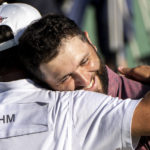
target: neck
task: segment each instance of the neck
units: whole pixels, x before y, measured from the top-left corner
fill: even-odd
[[[26,76],[25,72],[22,71],[17,69],[14,69],[12,70],[0,72],[0,82],[7,82],[21,79],[27,78],[27,74]]]

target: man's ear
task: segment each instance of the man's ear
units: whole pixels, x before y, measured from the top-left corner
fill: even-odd
[[[85,31],[84,33],[89,42],[94,48],[97,52],[97,47],[94,45],[93,44],[90,39],[88,34],[89,33]]]

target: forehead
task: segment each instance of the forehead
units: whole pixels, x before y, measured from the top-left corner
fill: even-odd
[[[59,51],[58,55],[52,60],[51,59],[50,63],[53,64],[58,61],[61,62],[71,61],[74,60],[78,59],[84,55],[84,54],[89,52],[91,51],[89,50],[94,48],[87,42],[83,41],[77,36],[75,37],[64,39],[62,40],[61,44],[58,49]]]
[[[58,49],[59,49],[59,52],[57,56],[53,59],[47,63],[40,66],[45,66],[45,71],[47,68],[47,72],[49,69],[49,74],[51,73],[55,75],[56,76],[61,76],[61,74],[72,72],[79,64],[81,60],[85,57],[86,57],[86,55],[90,54],[93,47],[87,42],[82,41],[77,35],[76,37],[64,39],[62,40],[61,44]],[[41,67],[40,68],[41,70]]]
[[[91,46],[88,42],[81,40],[82,39],[78,36],[74,36],[76,37],[70,37],[63,39],[62,40],[60,45],[58,49],[59,50],[59,54],[58,54],[56,59],[58,59],[58,57],[62,57],[62,55],[65,56],[66,54],[66,57],[69,53],[69,55],[72,54],[72,55],[74,54],[78,54],[78,55],[87,51]]]

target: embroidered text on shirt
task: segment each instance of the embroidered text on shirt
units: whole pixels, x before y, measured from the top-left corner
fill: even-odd
[[[1,117],[0,119],[0,123],[3,122],[4,123],[8,123],[15,122],[15,114],[9,115],[8,113],[7,115],[3,115],[2,119]]]

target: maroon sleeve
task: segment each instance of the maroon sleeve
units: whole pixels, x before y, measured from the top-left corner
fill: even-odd
[[[150,90],[150,86],[137,81],[131,80],[123,76],[117,74],[107,67],[108,79],[108,95],[110,95],[114,97],[118,97],[123,99],[130,98],[134,99],[138,99],[142,97]]]

